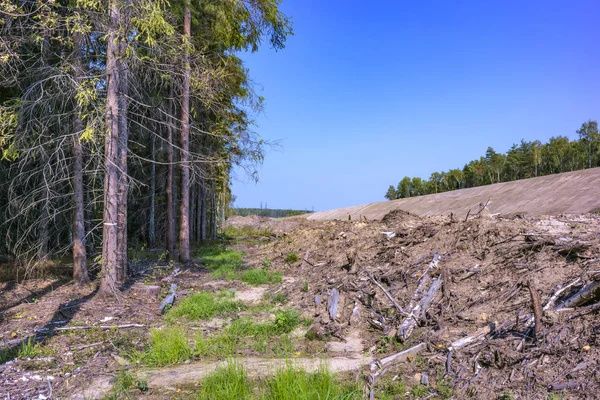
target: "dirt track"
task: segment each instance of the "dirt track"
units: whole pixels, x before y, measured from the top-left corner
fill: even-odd
[[[312,214],[307,218],[317,220],[348,219],[349,214],[354,221],[366,216],[367,220],[380,220],[391,211],[400,209],[422,216],[449,215],[451,213],[460,218],[465,216],[470,209],[472,213],[478,211],[480,203],[488,203],[490,212],[494,214],[499,213],[504,215],[519,214],[530,216],[589,213],[600,209],[600,168],[571,172],[460,190],[406,199],[373,203],[365,205],[318,212]]]

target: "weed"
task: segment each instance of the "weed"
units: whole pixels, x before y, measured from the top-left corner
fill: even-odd
[[[438,374],[437,385],[437,392],[438,394],[441,399],[448,399],[452,397],[454,393],[453,392],[452,386],[451,382],[445,379],[444,379],[442,374]]]
[[[30,337],[25,341],[22,342],[19,348],[17,356],[20,358],[33,358],[39,355],[43,355],[42,345],[36,342],[34,338]]]
[[[173,326],[160,329],[152,329],[151,336],[150,346],[142,358],[146,362],[151,365],[158,366],[162,366],[181,362],[191,358],[192,351],[189,345],[185,334],[182,328],[178,326]]]
[[[561,395],[553,393],[552,393],[548,395],[548,400],[561,400],[564,398]]]
[[[262,263],[263,268],[267,269],[271,268],[273,262],[266,257],[264,257]]]
[[[413,387],[412,386],[411,392],[413,396],[419,398],[419,397],[423,397],[429,394],[429,390],[428,390],[427,386],[420,384]]]
[[[231,361],[225,366],[219,368],[205,378],[201,383],[201,388],[197,398],[200,400],[208,399],[213,400],[248,399],[252,392],[252,386],[244,369]]]
[[[419,369],[423,369],[427,367],[428,366],[428,362],[426,358],[419,354],[419,355],[416,356],[414,360],[416,365]]]
[[[273,304],[283,304],[287,303],[288,299],[288,294],[284,293],[279,293],[275,294],[267,293],[265,296],[266,300]]]
[[[284,261],[287,263],[293,263],[298,261],[299,259],[298,254],[294,252],[290,252],[285,256]]]
[[[307,293],[309,289],[309,285],[307,280],[305,280],[303,284],[302,291],[302,292]]]
[[[133,376],[129,371],[125,370],[120,370],[115,377],[113,382],[112,395],[108,398],[115,399],[119,399],[134,387],[138,389],[143,392],[145,392],[148,390],[148,386],[147,381],[139,379]]]
[[[397,397],[402,398],[405,396],[407,390],[405,385],[403,381],[401,379],[394,381],[390,380],[385,382],[382,386],[381,389],[383,396],[379,396],[382,398],[392,398],[392,399]]]
[[[222,291],[215,294],[207,292],[202,292],[196,293],[184,299],[168,313],[167,318],[171,319],[180,317],[184,317],[190,320],[205,320],[229,312],[245,310],[245,306],[242,301],[233,300],[234,294],[229,291]]]

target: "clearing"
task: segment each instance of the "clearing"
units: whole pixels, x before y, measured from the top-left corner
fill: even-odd
[[[0,286],[0,339],[3,347],[0,384],[3,399],[62,398],[224,399],[231,398],[266,399],[304,398],[309,399],[424,399],[428,398],[527,399],[569,399],[594,398],[599,391],[600,329],[598,318],[600,291],[600,216],[593,214],[529,217],[494,217],[484,208],[465,217],[419,216],[396,209],[379,220],[309,220],[299,217],[276,220],[255,217],[231,218],[221,241],[197,247],[193,265],[186,266],[141,256],[136,264],[135,275],[118,302],[105,302],[95,297],[95,286],[79,289],[61,278],[6,282]],[[178,285],[174,306],[162,316],[158,308],[174,283]]]

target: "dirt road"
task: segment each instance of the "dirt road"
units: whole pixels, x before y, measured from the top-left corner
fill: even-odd
[[[349,214],[353,221],[365,217],[369,220],[380,220],[391,211],[399,209],[423,216],[448,215],[453,212],[456,217],[464,217],[470,209],[472,214],[479,209],[479,204],[488,202],[490,213],[513,214],[517,213],[532,216],[589,213],[600,209],[600,168],[589,169],[491,185],[405,199],[401,199],[319,212],[310,215],[308,219],[321,220],[348,219]]]

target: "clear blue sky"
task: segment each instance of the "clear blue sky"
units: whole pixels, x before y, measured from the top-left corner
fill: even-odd
[[[256,117],[259,135],[268,140],[281,140],[282,150],[269,152],[261,169],[259,184],[250,183],[238,172],[233,187],[237,207],[256,207],[266,202],[270,208],[297,208],[321,210],[381,201],[389,185],[396,185],[404,175],[428,178],[432,172],[464,167],[465,163],[484,154],[488,146],[503,152],[522,139],[547,141],[551,136],[564,135],[575,138],[575,130],[586,120],[600,118],[600,31],[598,23],[600,4],[599,0],[543,1],[432,1],[284,0],[282,10],[293,19],[295,35],[289,39],[285,49],[277,52],[264,47],[256,54],[243,55],[259,93],[266,98],[264,113]]]

